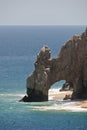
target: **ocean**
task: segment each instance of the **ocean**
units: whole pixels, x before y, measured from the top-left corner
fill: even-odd
[[[37,54],[44,45],[49,45],[47,46],[51,49],[52,57],[57,57],[57,56],[60,51],[62,45],[72,38],[74,34],[81,34],[86,28],[86,26],[0,26],[0,130],[87,130],[87,112],[83,109],[78,106],[77,107],[73,105],[73,102],[60,100],[52,100],[50,96],[48,102],[39,102],[25,103],[17,102],[25,95],[26,91],[26,81],[27,77],[31,74],[34,69],[34,63],[37,57]],[[58,93],[59,88],[61,87],[64,82],[65,81],[61,81],[54,84],[49,91],[49,93]]]

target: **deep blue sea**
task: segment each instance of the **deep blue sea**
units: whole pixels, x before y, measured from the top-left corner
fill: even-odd
[[[34,63],[37,57],[37,54],[44,45],[48,45],[51,50],[52,54],[52,57],[57,57],[62,45],[67,41],[72,38],[74,34],[81,34],[86,28],[86,26],[0,26],[0,130],[87,130],[87,112],[78,107],[75,107],[68,101],[65,102],[61,100],[50,100],[50,96],[48,102],[42,102],[38,103],[31,102],[33,103],[23,103],[17,102],[25,95],[26,91],[26,78],[31,74],[34,69]],[[57,89],[63,85],[61,84],[65,81],[61,81],[58,83],[54,84],[51,88],[50,92],[56,92]]]

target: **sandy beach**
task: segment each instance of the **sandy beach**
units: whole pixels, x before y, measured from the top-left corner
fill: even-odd
[[[61,92],[60,92],[56,94],[55,93],[53,94],[49,93],[49,96],[53,98],[53,100],[58,99],[64,99],[66,95],[71,95],[72,93],[72,91],[63,91]]]
[[[72,91],[63,91],[65,92],[60,92],[57,94],[49,94],[49,96],[53,98],[53,100],[61,99],[65,99],[63,98],[67,95],[71,95],[72,93]],[[87,100],[81,100],[77,101],[74,101],[75,104],[73,104],[82,108],[87,108]]]
[[[76,101],[76,105],[80,106],[82,108],[87,108],[87,100],[82,100],[77,102]]]

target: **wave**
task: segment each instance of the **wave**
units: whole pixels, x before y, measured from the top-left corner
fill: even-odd
[[[76,105],[76,102],[78,101],[69,101],[71,100],[64,101],[61,99],[54,100],[52,96],[49,96],[49,101],[45,102],[35,102],[23,103],[23,102],[21,103],[16,100],[19,99],[17,100],[21,99],[25,94],[23,93],[2,93],[4,94],[0,94],[0,101],[1,99],[4,104],[5,102],[3,101],[9,102],[7,103],[14,102],[15,102],[16,105],[22,105],[24,109],[25,107],[25,109],[27,108],[28,110],[39,111],[66,111],[70,112],[68,111],[73,112],[87,112],[87,109],[85,108],[81,108],[80,106]],[[53,89],[49,90],[50,95],[51,94],[56,94],[54,93],[58,94],[62,92],[59,92],[59,88],[57,89]],[[62,93],[64,93],[63,91]]]
[[[49,90],[49,95],[52,94],[59,94],[66,93],[66,91],[64,91],[60,92],[61,87],[59,88],[53,88]]]
[[[10,96],[15,97],[23,97],[24,95],[25,94],[16,93],[18,94],[12,93],[9,94],[5,93],[4,94],[0,94],[0,96],[7,97],[12,97]]]
[[[85,108],[81,108],[81,107],[76,105],[76,101],[72,102],[70,102],[63,105],[63,109],[68,111],[77,112],[82,112],[80,111],[85,112],[86,111],[87,113],[87,109]]]
[[[83,108],[79,107],[81,106],[77,106],[76,107],[75,102],[66,102],[68,103],[64,102],[66,103],[62,102],[52,103],[54,102],[50,103],[49,103],[45,105],[41,104],[43,105],[38,104],[34,104],[34,107],[33,104],[30,106],[28,106],[28,108],[33,110],[36,111],[56,111],[54,110],[58,111],[62,111],[75,112],[87,112],[87,109]]]

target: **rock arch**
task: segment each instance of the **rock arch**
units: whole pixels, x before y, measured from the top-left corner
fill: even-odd
[[[50,88],[52,84],[61,80],[66,80],[66,82],[72,82],[73,84],[73,91],[72,98],[70,99],[87,98],[87,28],[86,31],[81,34],[83,35],[76,35],[64,45],[63,45],[59,54],[57,57],[58,58],[51,58],[51,53],[50,49],[46,46],[43,47],[37,56],[37,59],[35,63],[35,69],[31,75],[27,78],[27,86],[26,84],[27,90],[27,96],[26,96],[20,101],[29,101],[27,102],[36,101],[47,101],[48,99],[48,91]]]

